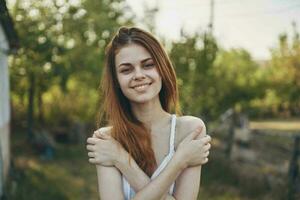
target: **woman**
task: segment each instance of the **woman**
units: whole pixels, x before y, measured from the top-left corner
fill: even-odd
[[[103,111],[106,115],[109,126],[101,128],[94,133],[93,137],[87,139],[89,162],[96,165],[97,169],[99,193],[101,200],[117,200],[121,199],[150,200],[166,199],[189,200],[197,199],[200,183],[201,166],[207,162],[210,148],[210,137],[206,134],[205,125],[201,119],[191,116],[179,116],[180,112],[178,100],[178,92],[175,71],[166,53],[159,42],[149,33],[137,28],[131,28],[121,27],[106,48],[106,61],[101,85],[104,93]],[[176,114],[171,114],[173,109]]]

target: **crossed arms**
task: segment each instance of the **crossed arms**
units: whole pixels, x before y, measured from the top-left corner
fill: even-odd
[[[124,195],[122,191],[122,174],[126,178],[129,183],[136,193],[134,200],[144,199],[145,200],[168,200],[175,199],[179,200],[184,199],[196,199],[198,193],[200,182],[201,166],[207,162],[207,157],[209,153],[210,145],[210,137],[206,135],[205,127],[202,121],[199,125],[201,130],[195,130],[183,139],[180,144],[179,144],[173,157],[164,170],[160,174],[159,176],[152,180],[141,170],[135,161],[131,158],[130,165],[128,160],[129,156],[127,152],[112,138],[108,135],[103,133],[103,128],[95,132],[94,137],[88,138],[87,142],[88,142],[87,148],[90,152],[88,154],[90,158],[89,163],[96,164],[98,177],[99,193],[102,200],[111,199],[122,200],[124,199]],[[175,179],[176,181],[175,190],[173,195],[168,195],[168,190]]]

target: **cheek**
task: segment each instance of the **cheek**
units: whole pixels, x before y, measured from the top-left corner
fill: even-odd
[[[151,70],[149,70],[149,76],[156,80],[156,81],[161,79],[161,77],[157,69],[158,68],[154,68]]]
[[[161,84],[162,84],[161,81],[162,83],[162,79],[160,75],[156,70],[153,77],[155,78],[155,82],[156,81]]]
[[[126,76],[120,75],[118,73],[117,77],[117,80],[119,85],[121,88],[125,86],[128,81],[128,77],[127,79]]]
[[[160,91],[162,87],[162,79],[160,75],[158,74],[160,73],[154,72],[156,73],[152,74],[152,78],[154,79],[154,83],[156,84],[154,84],[156,92],[160,92]]]
[[[127,92],[128,94],[128,89],[131,89],[129,88],[128,88],[130,80],[130,78],[125,76],[118,76],[118,83],[121,90],[126,97]]]

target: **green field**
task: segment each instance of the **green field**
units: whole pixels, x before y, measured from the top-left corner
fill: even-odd
[[[14,156],[15,168],[14,172],[15,180],[11,181],[11,185],[9,199],[22,200],[34,199],[37,200],[64,200],[68,199],[73,200],[84,200],[97,199],[97,184],[95,167],[91,165],[87,162],[87,158],[85,150],[82,146],[67,145],[65,146],[58,146],[56,154],[56,158],[51,161],[44,161],[38,156],[31,152],[19,151],[18,156],[15,152]],[[212,160],[209,164],[202,169],[202,177],[200,195],[199,199],[228,200],[249,199],[246,197],[250,195],[246,191],[244,195],[238,186],[239,182],[232,171],[222,162],[216,160]]]
[[[97,183],[95,167],[87,162],[88,159],[85,148],[85,144],[80,145],[62,144],[57,144],[55,155],[53,160],[44,160],[31,146],[27,144],[23,133],[12,133],[12,156],[14,167],[9,183],[8,192],[8,199],[17,200],[26,200],[30,199],[37,200],[64,200],[68,199],[73,200],[90,200],[98,198],[97,189]],[[245,175],[243,172],[237,172],[235,167],[224,156],[217,148],[211,151],[210,162],[202,168],[201,189],[200,187],[199,199],[221,200],[262,199],[279,199],[287,191],[271,191],[268,187],[264,179],[250,173]],[[281,130],[290,130],[299,127],[299,122],[256,122],[251,123],[252,127],[263,129],[270,127],[274,128],[274,124]]]
[[[266,130],[285,131],[290,131],[297,132],[297,130],[300,134],[300,119],[296,119],[290,120],[292,119],[287,120],[283,120],[282,119],[278,120],[269,120],[251,121],[250,124],[250,128],[253,129]]]

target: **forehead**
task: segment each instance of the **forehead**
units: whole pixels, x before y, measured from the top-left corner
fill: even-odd
[[[126,62],[127,63],[135,63],[140,62],[140,61],[150,57],[151,59],[151,55],[147,50],[147,49],[140,45],[136,44],[129,44],[119,49],[119,50],[115,56],[115,62],[117,66],[122,63]]]

